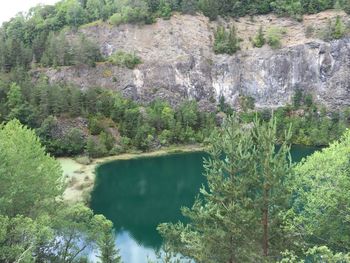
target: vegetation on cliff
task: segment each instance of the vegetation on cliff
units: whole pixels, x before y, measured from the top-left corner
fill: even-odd
[[[211,130],[216,126],[215,113],[200,112],[196,101],[185,101],[177,107],[172,107],[166,102],[157,100],[149,105],[144,105],[122,97],[119,93],[108,90],[96,88],[83,91],[77,87],[64,85],[51,85],[44,78],[33,84],[24,78],[19,85],[10,82],[3,82],[1,88],[0,122],[7,121],[16,118],[30,127],[35,129],[41,140],[46,147],[47,151],[57,156],[82,154],[86,150],[91,157],[97,157],[124,152],[129,149],[135,148],[146,151],[163,145],[197,143],[203,142]]]
[[[77,40],[69,41],[65,38],[70,34],[64,29],[69,28],[75,30],[82,25],[99,20],[108,21],[115,26],[123,23],[153,23],[157,17],[170,18],[172,12],[176,11],[184,13],[193,14],[200,12],[214,20],[219,16],[225,16],[238,17],[246,15],[265,14],[272,12],[282,16],[290,16],[300,19],[303,14],[316,13],[334,7],[348,11],[350,4],[349,0],[268,0],[261,1],[219,0],[190,0],[186,1],[178,0],[125,0],[121,1],[107,0],[63,0],[54,5],[41,6],[33,7],[26,16],[20,14],[3,24],[0,30],[0,68],[6,72],[17,67],[29,68],[32,62],[38,63],[45,66],[74,65],[81,63],[92,65],[96,62],[101,60],[101,56],[95,45],[82,36]],[[338,38],[342,30],[337,23],[334,37]]]

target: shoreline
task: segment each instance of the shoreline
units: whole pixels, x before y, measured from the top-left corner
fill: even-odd
[[[76,158],[72,157],[55,158],[60,162],[67,185],[63,195],[63,200],[69,202],[85,202],[89,200],[90,194],[93,189],[95,181],[95,171],[98,166],[112,161],[136,159],[141,158],[146,158],[176,154],[196,152],[205,151],[206,147],[199,145],[183,145],[179,146],[175,146],[165,147],[149,152],[124,153],[119,155],[110,156],[93,159],[89,164],[82,164],[76,161]]]

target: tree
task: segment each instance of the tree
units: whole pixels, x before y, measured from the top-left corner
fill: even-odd
[[[0,262],[58,262],[69,263],[81,260],[88,247],[94,248],[96,241],[101,241],[101,251],[106,251],[105,247],[110,246],[113,236],[107,237],[112,228],[112,223],[102,216],[94,215],[90,209],[82,204],[71,205],[61,202],[60,197],[63,192],[63,177],[59,163],[53,158],[46,154],[34,132],[23,126],[17,120],[13,120],[0,127],[0,212]],[[112,259],[118,259],[117,250],[113,248],[108,255]]]
[[[21,115],[23,110],[24,100],[20,86],[19,86],[15,83],[13,83],[10,88],[7,94],[7,107],[9,111],[8,118],[9,119],[17,118],[21,117]]]
[[[192,100],[193,101],[185,101],[179,106],[178,113],[178,117],[181,122],[185,127],[188,126],[193,127],[197,125],[198,117],[198,107],[197,102]]]
[[[168,1],[164,0],[160,0],[159,3],[159,14],[162,18],[166,19],[170,19],[172,12],[171,7]]]
[[[187,0],[185,1],[181,1],[181,11],[186,14],[195,14],[198,9],[198,0]]]
[[[74,0],[69,0],[71,1],[67,1],[67,5],[66,20],[67,24],[71,26],[71,27],[75,27],[75,28],[82,24],[86,21],[86,13],[85,11],[79,2],[80,1]]]
[[[87,0],[86,7],[86,8],[88,12],[89,17],[91,21],[97,20],[101,18],[102,18],[103,11],[103,7],[104,5],[103,0]]]
[[[339,15],[336,18],[336,19],[333,30],[332,31],[332,37],[335,39],[339,39],[343,37],[345,32],[345,28],[343,23]]]
[[[277,27],[271,27],[267,30],[266,41],[273,49],[276,49],[281,47],[281,41],[283,33],[285,32],[284,29]]]
[[[11,217],[5,216],[0,214],[0,262],[35,262],[33,257],[40,242],[44,241],[48,241],[51,236],[52,238],[52,231],[47,226],[47,219],[42,218],[38,220],[34,220],[30,218],[19,215],[15,217]]]
[[[186,226],[182,223],[174,224],[161,224],[158,229],[172,250],[193,258],[199,262],[256,262],[279,254],[280,248],[287,240],[283,237],[282,223],[279,214],[287,205],[288,192],[285,182],[291,172],[291,166],[288,145],[286,141],[277,149],[276,124],[273,118],[270,122],[263,124],[256,120],[253,128],[242,129],[237,117],[227,119],[221,131],[215,132],[210,139],[211,147],[209,151],[210,157],[204,164],[208,187],[201,187],[200,194],[192,208],[183,208],[182,213],[191,220]],[[290,135],[286,133],[285,140],[289,139]]]
[[[253,42],[254,47],[256,47],[261,48],[265,43],[265,39],[263,31],[262,26],[260,26],[259,29],[258,33],[254,39]]]
[[[219,8],[219,1],[213,0],[199,0],[198,3],[199,8],[203,13],[206,16],[210,18],[210,20],[215,20],[218,16],[220,11]]]
[[[350,214],[350,195],[348,190],[350,186],[349,172],[350,136],[350,131],[347,131],[340,140],[333,143],[327,148],[315,153],[296,166],[295,171],[295,175],[290,180],[290,186],[293,192],[293,201],[292,208],[283,214],[290,232],[289,236],[298,237],[295,242],[300,247],[307,249],[316,246],[326,246],[330,249],[336,252],[346,252],[350,251],[350,226],[349,222]]]
[[[59,262],[66,263],[73,262],[90,246],[94,247],[96,241],[103,239],[103,231],[106,231],[106,225],[111,226],[111,222],[101,215],[94,215],[92,210],[80,203],[63,207],[62,206],[60,211],[53,220],[53,228],[55,232],[55,236],[60,237],[56,242],[54,249],[55,254],[54,256],[55,262]]]
[[[343,10],[348,14],[350,14],[350,0],[344,0],[343,5]]]
[[[0,201],[0,214],[5,214],[11,216],[19,214],[27,216],[35,214],[41,209],[47,207],[48,204],[53,202],[63,191],[62,173],[58,162],[53,158],[47,155],[34,132],[20,124],[18,120],[14,120],[9,122],[0,129],[0,161],[0,190],[1,194]]]
[[[73,129],[69,130],[67,134],[65,134],[64,138],[63,138],[57,141],[64,152],[64,153],[70,155],[74,155],[81,154],[83,151],[85,147],[86,142],[84,134],[78,129],[76,128],[71,128]]]
[[[240,42],[238,38],[237,37],[236,30],[234,26],[231,27],[230,30],[226,30],[223,26],[219,26],[216,30],[214,34],[214,52],[218,54],[222,54],[224,53],[232,55],[233,54],[239,50],[240,50],[239,43]]]
[[[100,254],[99,259],[100,257],[101,263],[120,263],[121,261],[121,257],[120,259],[119,253],[115,246],[115,236],[113,232],[113,226],[111,222],[107,220],[100,216],[96,216],[96,219],[101,221],[103,222],[99,224],[101,228],[102,234],[102,235],[98,241],[99,251],[100,249]]]

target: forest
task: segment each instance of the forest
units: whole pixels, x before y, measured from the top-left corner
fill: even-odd
[[[87,65],[92,68],[102,61],[131,69],[143,62],[138,56],[120,51],[104,58],[97,44],[81,34],[69,40],[66,36],[84,26],[104,21],[114,26],[126,23],[151,24],[159,18],[169,19],[174,12],[193,15],[202,13],[211,19],[273,13],[299,20],[303,14],[311,14],[332,8],[341,9],[350,14],[350,0],[116,0],[63,0],[52,6],[44,5],[33,7],[26,15],[20,14],[3,24],[0,30],[0,263],[25,262],[55,262],[59,263],[90,262],[89,252],[96,252],[97,257],[92,261],[104,263],[122,262],[115,244],[115,235],[112,222],[102,215],[97,215],[85,204],[67,204],[61,197],[67,185],[56,157],[66,156],[96,158],[130,152],[145,152],[171,145],[199,144],[206,146],[209,156],[204,162],[206,185],[201,188],[192,207],[182,208],[187,223],[164,222],[157,227],[164,240],[163,252],[159,254],[158,262],[186,262],[192,260],[199,263],[276,262],[284,263],[303,262],[350,262],[350,197],[349,193],[350,121],[350,108],[330,111],[315,102],[313,95],[301,90],[295,92],[291,104],[275,109],[256,109],[254,98],[241,95],[239,99],[239,110],[231,107],[223,96],[212,101],[216,106],[215,111],[202,111],[196,100],[184,100],[175,105],[159,99],[147,104],[126,98],[119,92],[99,87],[83,90],[79,86],[63,83],[51,83],[47,77],[39,75],[34,82],[31,68]],[[239,38],[233,28],[217,27],[213,47],[215,53],[233,54],[239,50]],[[321,146],[320,150],[297,164],[293,163],[290,156],[291,144]],[[275,39],[264,36],[261,30],[253,41],[254,47],[262,47],[266,42],[272,47],[279,47]],[[343,37],[343,23],[338,19],[331,26],[330,39]]]

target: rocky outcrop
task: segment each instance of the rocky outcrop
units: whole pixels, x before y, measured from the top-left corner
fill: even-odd
[[[350,38],[327,42],[314,39],[302,39],[303,43],[295,42],[284,42],[284,48],[273,50],[267,46],[260,49],[248,47],[246,38],[241,45],[246,48],[233,56],[223,55],[216,55],[212,52],[213,30],[217,24],[208,21],[204,16],[183,16],[177,15],[168,21],[159,20],[156,24],[143,26],[131,25],[125,25],[117,27],[112,27],[105,24],[85,28],[80,30],[88,37],[99,43],[102,52],[106,57],[117,50],[136,52],[141,58],[143,63],[133,70],[102,63],[93,68],[85,66],[75,67],[64,67],[57,69],[41,69],[33,72],[34,78],[43,72],[48,76],[51,82],[63,82],[77,84],[83,89],[99,86],[121,91],[126,96],[139,101],[149,102],[157,98],[166,99],[172,104],[176,104],[185,99],[196,99],[202,107],[209,108],[217,103],[220,96],[224,96],[227,102],[238,108],[241,95],[253,97],[257,108],[272,108],[285,105],[291,102],[293,95],[298,88],[313,95],[314,100],[332,109],[350,106]],[[244,35],[244,30],[250,26],[249,21],[236,22],[239,36]],[[288,20],[290,24],[296,28],[295,21]],[[287,34],[284,41],[294,37]],[[257,27],[260,23],[254,23]]]

